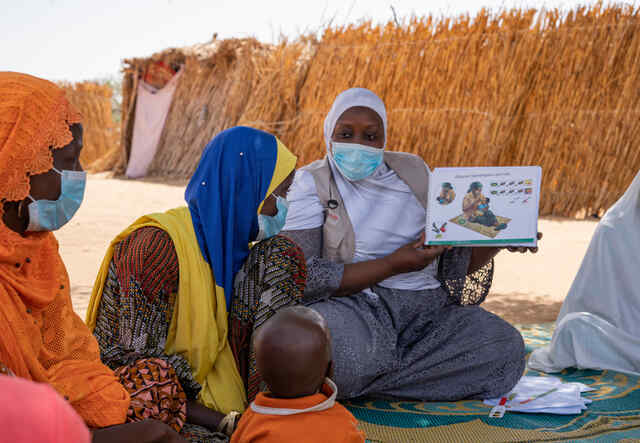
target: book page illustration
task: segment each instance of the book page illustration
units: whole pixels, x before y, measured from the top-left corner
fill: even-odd
[[[541,171],[539,167],[491,167],[489,168],[437,168],[431,173],[430,199],[427,210],[426,244],[472,245],[477,244],[536,245],[538,199]]]

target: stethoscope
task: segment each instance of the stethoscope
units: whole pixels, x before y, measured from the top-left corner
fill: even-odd
[[[332,194],[332,190],[331,181],[334,180],[333,177],[333,171],[331,170],[331,166],[329,166],[330,177],[329,190],[329,194],[330,199],[327,201],[327,205],[328,209],[334,210],[335,209],[339,206],[339,204],[337,200],[333,199]]]

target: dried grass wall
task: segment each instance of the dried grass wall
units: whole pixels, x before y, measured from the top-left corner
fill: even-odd
[[[119,143],[119,128],[113,121],[111,104],[112,90],[109,85],[92,82],[82,82],[74,84],[66,83],[61,84],[66,93],[67,98],[83,116],[83,148],[80,159],[84,168],[94,172],[98,172],[112,168],[115,162]],[[111,161],[106,161],[111,157]]]
[[[640,167],[640,16],[630,7],[580,8],[561,18],[556,10],[537,15],[533,10],[505,12],[497,16],[481,12],[477,17],[438,21],[430,17],[412,20],[406,27],[361,25],[340,29],[327,29],[319,43],[308,40],[272,47],[238,45],[226,48],[228,64],[219,61],[208,71],[201,64],[188,66],[178,90],[152,171],[155,175],[187,176],[194,170],[203,147],[218,131],[240,123],[271,130],[299,155],[301,165],[325,155],[321,124],[336,94],[354,85],[370,88],[382,97],[389,111],[389,149],[417,153],[431,166],[540,164],[544,171],[541,213],[567,216],[586,215],[606,209],[620,196]]]

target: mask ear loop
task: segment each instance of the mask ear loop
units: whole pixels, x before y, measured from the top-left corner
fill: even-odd
[[[282,198],[282,199],[286,200],[286,198],[279,195],[274,192],[273,192],[269,195],[275,199],[277,205],[278,198]]]
[[[53,170],[57,173],[62,176],[63,175],[62,172],[54,167],[52,167],[52,171]],[[31,201],[32,202],[36,202],[37,200],[33,198],[29,193],[27,196]],[[24,203],[24,199],[21,203],[22,204]],[[19,212],[20,210],[20,205],[19,207]]]
[[[18,207],[19,214],[20,216],[23,211],[24,200],[22,201],[21,201]],[[54,167],[52,167],[52,171],[53,170],[61,176],[63,175],[61,171]],[[27,196],[31,201],[32,202],[36,202],[37,200],[33,198],[29,193]],[[28,207],[28,203],[26,206]]]

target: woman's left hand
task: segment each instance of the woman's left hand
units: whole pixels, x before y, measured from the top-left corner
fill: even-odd
[[[524,253],[529,252],[534,253],[534,254],[538,252],[538,248],[537,246],[535,247],[509,247],[506,249],[510,252],[517,252]],[[539,231],[537,234],[537,239],[540,240],[543,238],[543,234]]]

